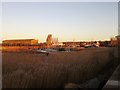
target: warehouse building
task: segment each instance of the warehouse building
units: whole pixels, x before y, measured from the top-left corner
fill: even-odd
[[[19,39],[15,40],[6,40],[2,41],[2,45],[14,46],[27,45],[37,45],[38,44],[38,40],[32,39]]]

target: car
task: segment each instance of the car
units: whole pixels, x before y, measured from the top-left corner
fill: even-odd
[[[90,45],[85,45],[84,48],[90,48],[92,46]]]

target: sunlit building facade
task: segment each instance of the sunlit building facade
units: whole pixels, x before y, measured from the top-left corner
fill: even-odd
[[[50,34],[47,36],[46,43],[48,47],[52,45],[52,34]]]
[[[15,40],[6,40],[2,41],[2,45],[14,46],[27,45],[37,45],[38,44],[38,40],[34,39],[19,39]]]
[[[52,38],[52,45],[58,45],[59,43],[58,42],[58,38]]]

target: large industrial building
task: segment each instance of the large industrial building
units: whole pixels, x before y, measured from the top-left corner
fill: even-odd
[[[38,40],[32,39],[18,39],[16,40],[5,40],[1,42],[3,43],[1,44],[6,45],[18,46],[21,45],[37,45],[38,44]]]

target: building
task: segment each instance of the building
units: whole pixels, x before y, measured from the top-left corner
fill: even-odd
[[[15,40],[6,40],[2,41],[2,45],[14,46],[27,45],[37,45],[38,44],[38,40],[32,39],[19,39]]]
[[[112,37],[110,41],[110,45],[113,46],[120,46],[120,35],[117,35],[119,36]]]
[[[50,34],[47,36],[46,43],[48,47],[52,45],[52,34]]]
[[[66,46],[80,46],[81,43],[79,42],[74,42],[70,41],[72,42],[64,42],[62,43]]]
[[[58,45],[58,38],[52,38],[52,45]]]
[[[120,35],[116,36],[117,40],[117,45],[120,46]]]

